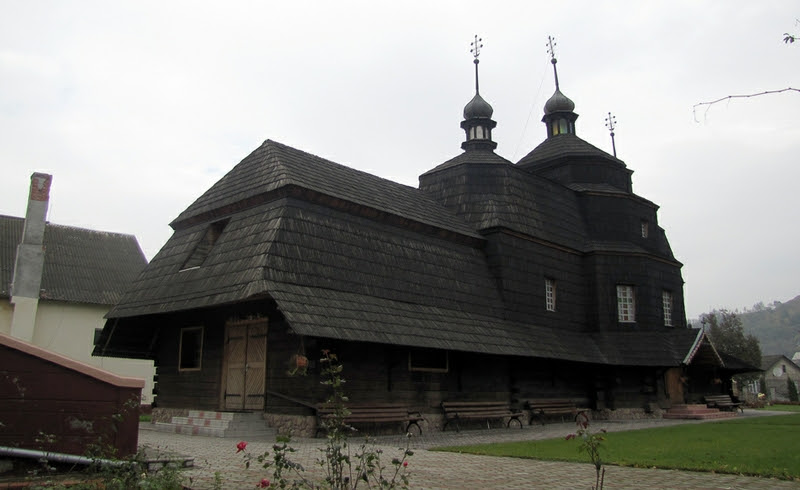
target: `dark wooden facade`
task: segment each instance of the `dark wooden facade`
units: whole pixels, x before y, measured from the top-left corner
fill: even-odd
[[[330,349],[342,359],[352,401],[403,402],[429,413],[446,400],[521,400],[526,398],[567,397],[584,406],[599,409],[639,408],[686,398],[680,379],[700,351],[705,362],[693,366],[701,372],[725,366],[702,333],[686,327],[681,269],[657,220],[657,205],[633,193],[630,169],[621,161],[576,136],[574,105],[559,90],[544,107],[548,138],[515,164],[494,153],[492,107],[478,95],[465,108],[463,153],[421,175],[419,189],[400,185],[267,140],[170,223],[175,233],[112,312],[96,349],[96,354],[154,358],[158,367],[158,406],[175,408],[246,409],[300,415],[327,396],[318,381],[320,349]],[[181,360],[183,331],[203,331],[202,362]],[[267,331],[266,346],[240,328],[231,348],[230,326],[258,321]],[[618,286],[628,287],[636,308],[627,318],[620,315]],[[291,357],[301,353],[311,360],[306,377],[291,376]],[[241,374],[242,357],[258,359],[258,374]]]
[[[125,457],[136,453],[138,437],[139,405],[144,379],[125,378],[73,360],[8,336],[0,334],[0,426],[0,446],[81,455],[85,455],[90,450],[99,448],[114,456]]]

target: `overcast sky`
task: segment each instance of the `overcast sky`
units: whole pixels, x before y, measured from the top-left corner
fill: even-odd
[[[49,219],[53,223],[135,234],[149,260],[172,234],[167,223],[268,137],[333,161],[416,187],[418,175],[460,153],[462,110],[475,90],[469,45],[474,34],[482,36],[481,94],[494,108],[496,153],[515,162],[543,141],[542,107],[555,88],[545,44],[549,34],[555,37],[561,90],[576,103],[578,136],[611,153],[611,141],[603,122],[609,111],[616,115],[617,154],[633,171],[634,192],[660,205],[659,219],[683,268],[687,313],[690,318],[713,308],[741,308],[761,301],[788,300],[800,294],[800,236],[797,187],[800,180],[800,93],[792,92],[724,102],[693,112],[693,104],[731,95],[800,87],[800,43],[784,44],[784,32],[800,34],[800,4],[784,1],[548,2],[395,1],[325,2],[27,1],[0,1],[0,214],[24,216],[31,173],[40,171],[54,174]]]

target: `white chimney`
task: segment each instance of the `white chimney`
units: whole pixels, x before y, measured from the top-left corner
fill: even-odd
[[[28,203],[21,243],[18,245],[11,288],[11,303],[14,307],[10,334],[14,337],[30,342],[33,338],[44,262],[44,237],[46,220],[52,176],[44,173],[34,173],[31,177],[31,183]]]

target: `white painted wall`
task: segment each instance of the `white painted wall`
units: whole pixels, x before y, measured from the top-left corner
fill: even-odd
[[[0,333],[10,335],[11,324],[12,320],[13,312],[13,308],[7,298],[0,298]]]
[[[32,344],[45,348],[79,361],[108,370],[119,375],[145,379],[145,386],[142,392],[142,403],[147,404],[152,403],[153,376],[155,371],[153,361],[91,356],[95,329],[102,328],[105,322],[103,317],[110,309],[106,306],[40,300],[39,302]],[[0,332],[10,334],[13,310],[7,299],[1,299],[0,304]]]

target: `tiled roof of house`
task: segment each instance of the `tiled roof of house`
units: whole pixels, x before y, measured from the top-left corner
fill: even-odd
[[[107,305],[116,303],[129,283],[140,273],[147,263],[135,237],[127,234],[105,232],[47,223],[44,236],[45,258],[40,299]],[[21,241],[24,224],[24,218],[0,215],[0,297],[9,298],[14,271],[17,246]]]
[[[762,356],[761,369],[763,370],[767,370],[771,368],[778,362],[782,359],[784,359],[789,363],[795,364],[794,362],[786,356],[781,354],[776,355],[768,355]]]

